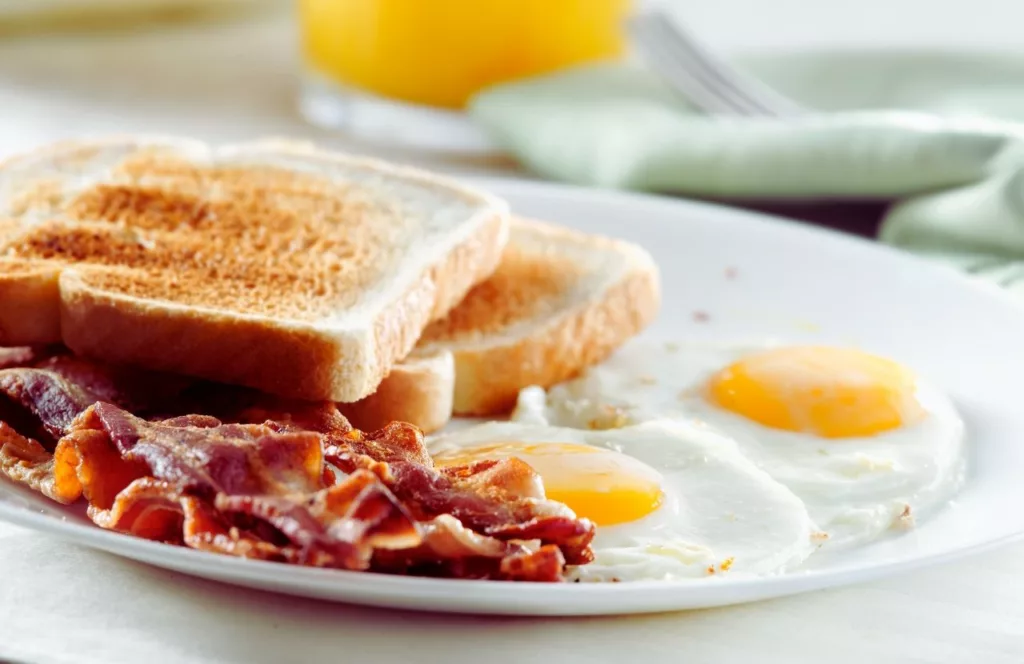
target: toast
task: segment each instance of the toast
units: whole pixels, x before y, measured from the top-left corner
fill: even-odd
[[[442,352],[426,357],[411,357],[395,366],[391,373],[385,378],[374,393],[357,402],[337,404],[340,411],[356,428],[366,431],[375,431],[394,421],[409,422],[426,433],[434,432],[447,424],[453,413],[453,399],[455,383],[454,361],[451,353]]]
[[[77,353],[108,361],[247,386],[286,397],[352,402],[372,394],[397,361],[407,356],[428,323],[442,317],[497,266],[508,235],[506,204],[487,194],[421,171],[274,142],[212,148],[200,142],[170,138],[116,138],[96,141],[63,143],[0,164],[0,346],[63,343]]]
[[[588,366],[598,363],[655,319],[661,301],[657,267],[648,253],[636,245],[539,222],[513,219],[509,242],[497,271],[486,281],[476,286],[446,318],[429,325],[413,353],[413,359],[451,352],[455,361],[454,413],[465,415],[487,415],[511,410],[520,389],[532,385],[547,387],[572,377]]]

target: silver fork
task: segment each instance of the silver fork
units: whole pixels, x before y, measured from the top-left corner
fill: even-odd
[[[627,28],[636,48],[647,64],[669,85],[684,97],[691,105],[708,114],[721,115],[787,117],[807,113],[800,105],[756,79],[741,72],[702,46],[663,11],[651,10],[630,18]]]

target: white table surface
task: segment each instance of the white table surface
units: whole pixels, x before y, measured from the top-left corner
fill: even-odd
[[[1024,662],[1024,543],[877,583],[734,608],[630,618],[541,620],[449,617],[352,607],[271,595],[188,578],[95,552],[0,523],[0,659],[36,662],[147,662],[418,661],[490,663],[529,661],[586,662],[632,660],[647,662]],[[310,138],[340,147],[353,147],[352,142],[308,128],[294,115],[295,79],[294,35],[287,16],[273,13],[242,22],[169,28],[117,35],[0,39],[0,153],[9,153],[58,138],[115,131],[182,133],[217,141],[272,135]],[[798,0],[687,0],[684,8],[690,21],[711,43],[727,48],[835,45],[902,45],[1000,49],[1020,48],[1019,32],[1024,4],[1003,0],[863,0],[857,3]],[[438,163],[419,155],[384,154],[449,170],[483,171],[483,167]]]

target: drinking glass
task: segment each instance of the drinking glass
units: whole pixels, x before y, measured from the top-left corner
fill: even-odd
[[[299,0],[304,73],[300,104],[303,114],[315,124],[340,129],[363,138],[422,149],[461,152],[489,152],[492,146],[461,112],[473,94],[487,86],[591,62],[622,57],[626,47],[622,24],[631,7],[631,0]]]

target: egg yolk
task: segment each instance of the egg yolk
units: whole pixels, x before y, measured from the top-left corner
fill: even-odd
[[[909,370],[895,362],[852,349],[820,347],[793,347],[768,350],[743,358],[714,375],[709,384],[709,398],[720,407],[771,428],[812,434],[827,438],[842,438],[868,436],[892,430],[919,420],[925,415],[916,398],[915,378]]]
[[[531,443],[509,442],[482,446],[439,455],[435,460],[439,466],[460,465],[482,460],[516,458],[530,465],[541,478],[547,498],[564,503],[579,516],[589,519],[599,526],[613,525],[637,520],[655,511],[662,502],[661,477],[655,470],[631,457],[609,450],[584,445],[563,443]]]

